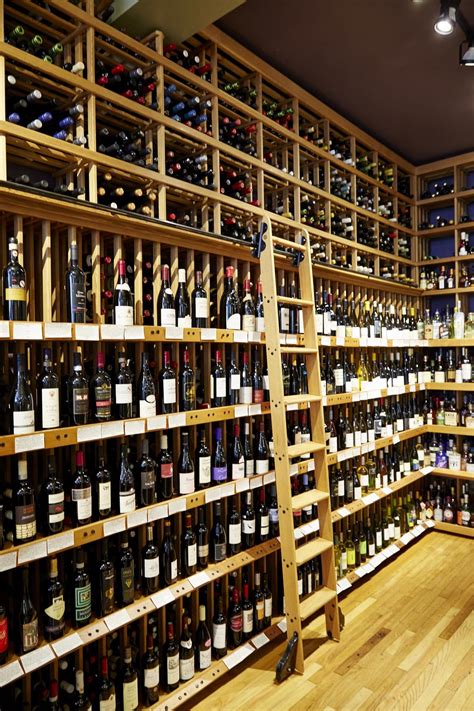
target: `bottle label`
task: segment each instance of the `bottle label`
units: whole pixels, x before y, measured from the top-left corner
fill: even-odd
[[[143,567],[143,574],[145,578],[156,578],[159,574],[159,555],[154,558],[144,558],[143,561],[144,566]]]
[[[19,301],[23,302],[26,301],[26,290],[23,285],[18,285],[10,284],[10,286],[5,288],[5,301]]]
[[[335,382],[336,387],[342,387],[344,383],[344,370],[341,368],[335,368],[334,370]]]
[[[375,534],[375,541],[376,547],[381,547],[382,545],[382,531],[376,531]]]
[[[149,468],[150,469],[143,469],[141,472],[141,482],[142,500],[144,504],[144,493],[146,498],[149,491],[150,492],[154,492],[156,481],[155,473],[153,469]]]
[[[144,684],[145,688],[152,689],[159,685],[159,663],[151,669],[144,669]]]
[[[187,563],[188,567],[192,567],[196,565],[197,565],[197,544],[195,543],[191,543],[193,544],[188,545],[186,549],[187,555]]]
[[[198,555],[200,559],[207,559],[207,558],[209,554],[209,546],[208,544],[198,545]]]
[[[240,373],[235,373],[237,374],[231,374],[231,379],[230,384],[231,390],[240,390],[240,386],[241,378]]]
[[[128,566],[121,569],[121,585],[122,599],[125,604],[133,603],[134,597],[134,567],[133,563]]]
[[[19,540],[25,540],[34,537],[37,531],[35,502],[31,504],[20,506],[15,506],[15,537]]]
[[[255,467],[254,465],[254,461],[253,457],[245,460],[245,476],[248,477],[253,476],[255,472],[254,471]]]
[[[110,384],[104,384],[94,389],[95,394],[96,416],[98,420],[107,420],[111,418],[112,395],[112,389]]]
[[[233,463],[232,466],[232,480],[237,480],[245,477],[245,461],[243,457],[242,457],[239,463]]]
[[[324,330],[324,324],[323,313],[317,313],[316,316],[316,329],[318,334],[323,334]]]
[[[178,571],[178,566],[177,561],[176,559],[171,561],[170,568],[171,580],[173,580],[173,581],[177,579]]]
[[[160,311],[160,320],[162,326],[176,326],[176,314],[175,309],[161,308]]]
[[[329,453],[336,453],[337,451],[337,436],[333,436],[329,437]]]
[[[289,308],[282,306],[280,310],[280,332],[285,333],[289,331],[290,313]]]
[[[233,545],[237,545],[241,543],[241,527],[239,523],[229,524],[229,544]]]
[[[354,566],[355,564],[355,549],[351,548],[347,548],[347,565],[350,566]]]
[[[228,329],[237,330],[241,330],[241,317],[240,313],[236,313],[231,315],[227,316],[226,323],[226,328]]]
[[[298,595],[301,596],[303,595],[303,579],[302,576],[299,580],[298,578]]]
[[[264,400],[264,392],[263,388],[261,389],[253,389],[253,402],[256,404],[261,404]]]
[[[232,615],[230,618],[230,627],[231,631],[240,633],[242,631],[243,627],[243,620],[242,613],[237,613],[239,614]]]
[[[135,711],[138,706],[138,679],[134,679],[133,681],[127,682],[123,682],[122,686],[123,690],[123,711]]]
[[[344,480],[338,480],[338,495],[339,497],[343,497],[345,493],[345,484]]]
[[[151,394],[147,396],[146,400],[139,400],[139,417],[144,418],[151,417],[156,415],[156,398],[154,394]]]
[[[112,692],[109,698],[105,700],[100,699],[99,706],[99,711],[116,711],[116,701],[115,692],[112,691]]]
[[[256,529],[256,524],[255,519],[242,519],[242,532],[245,534],[254,534]]]
[[[244,387],[240,387],[239,398],[241,404],[252,404],[252,387],[250,386],[242,386]]]
[[[191,315],[189,314],[185,316],[178,316],[177,321],[177,326],[183,328],[191,328],[192,324]]]
[[[262,515],[260,518],[260,534],[262,537],[268,535],[269,531],[269,516],[268,514],[266,515]]]
[[[256,331],[260,333],[265,331],[265,326],[264,317],[262,316],[257,316],[256,319]]]
[[[89,410],[89,393],[88,388],[73,388],[73,415],[81,415],[88,414]]]
[[[226,378],[224,377],[217,377],[213,380],[215,380],[215,397],[218,398],[225,398],[227,394],[226,389]]]
[[[133,489],[132,491],[122,492],[119,493],[119,513],[127,513],[135,511],[136,507],[136,501],[135,490]]]
[[[195,312],[196,318],[200,318],[207,319],[208,317],[208,302],[207,298],[201,297],[195,297]]]
[[[63,619],[65,612],[65,603],[64,599],[62,595],[52,599],[51,605],[45,608],[45,613],[48,617],[57,622]],[[48,619],[46,622],[46,628],[51,629],[58,630],[58,625],[50,624]]]
[[[132,404],[132,383],[127,383],[125,384],[115,384],[115,398],[116,404]]]
[[[194,675],[195,671],[194,666],[194,654],[189,658],[184,658],[180,657],[180,678],[181,682],[190,680]]]
[[[471,363],[462,363],[461,366],[462,377],[463,381],[471,381],[472,377],[472,368]]]
[[[169,379],[163,379],[163,400],[164,404],[176,404],[176,378],[171,378]]]
[[[133,307],[129,306],[117,305],[115,308],[115,324],[121,326],[129,326],[133,325]]]
[[[27,434],[35,432],[34,414],[34,410],[28,410],[26,411],[13,411],[13,434]]]
[[[201,485],[210,484],[211,478],[211,458],[212,457],[208,456],[198,458],[199,474],[199,484]]]
[[[162,463],[160,467],[160,476],[162,479],[166,479],[174,477],[173,476],[173,464],[171,463]]]
[[[226,558],[226,543],[215,543],[214,546],[214,558],[216,562],[220,562]]]
[[[8,648],[8,620],[6,616],[0,620],[0,655],[6,652]]]
[[[103,615],[110,614],[114,609],[115,583],[115,569],[101,571],[100,582],[101,610]]]
[[[82,622],[88,620],[91,615],[91,608],[92,604],[91,593],[91,584],[89,583],[84,586],[78,587],[75,588],[75,618],[76,622]]]
[[[200,670],[203,670],[207,668],[211,665],[211,648],[209,645],[209,648],[204,650],[200,650],[199,653],[199,666]]]
[[[194,492],[195,488],[195,482],[194,471],[189,472],[179,472],[179,488],[180,494],[186,494]]]
[[[28,623],[24,623],[22,626],[22,645],[24,654],[31,651],[37,647],[39,639],[38,632],[38,620],[36,617],[34,620]]]
[[[272,524],[278,524],[279,520],[278,508],[270,508],[269,511],[269,520],[270,520]]]
[[[368,549],[368,553],[369,557],[373,557],[375,554],[375,542],[369,542]]]
[[[346,433],[345,438],[345,448],[350,448],[354,446],[354,436],[352,432],[350,433]]]
[[[45,429],[59,427],[60,420],[59,415],[59,388],[46,388],[41,390],[42,402],[42,409],[41,414],[42,428]]]
[[[272,614],[272,596],[268,597],[265,597],[264,602],[264,616],[267,618],[271,618]]]
[[[219,467],[214,466],[213,468],[212,466],[212,478],[214,482],[222,482],[227,480],[227,466]]]
[[[367,488],[369,484],[369,478],[368,474],[362,474],[360,477],[361,488]]]
[[[213,623],[212,632],[213,647],[216,649],[226,649],[226,627],[225,623]]]
[[[269,459],[255,459],[256,474],[264,474],[269,472]]]
[[[244,634],[250,634],[253,630],[253,609],[243,609],[243,630]]]
[[[77,520],[80,521],[90,518],[92,515],[92,497],[91,486],[80,489],[71,489],[71,500],[76,502],[76,506]]]
[[[168,685],[173,685],[179,683],[179,676],[180,672],[179,663],[179,652],[171,656],[167,656],[167,681]]]

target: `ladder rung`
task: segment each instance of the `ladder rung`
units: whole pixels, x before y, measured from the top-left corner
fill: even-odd
[[[277,296],[276,298],[279,303],[288,304],[294,306],[310,307],[314,307],[314,302],[310,300],[307,300],[296,298],[281,296]]]
[[[325,451],[327,445],[318,443],[311,441],[301,443],[297,444],[288,446],[288,457],[293,458],[301,457],[302,455],[309,454],[321,451]]]
[[[281,346],[280,350],[282,354],[291,354],[312,355],[317,354],[318,352],[317,348],[308,348],[295,345],[296,346]]]
[[[308,542],[296,549],[296,565],[299,566],[333,548],[333,541],[324,539],[318,537]]]
[[[274,243],[291,249],[295,249],[299,251],[306,251],[306,245],[302,245],[280,237],[274,236],[272,238]]]
[[[285,405],[301,404],[308,402],[320,402],[322,398],[320,395],[304,394],[298,394],[296,395],[284,396],[284,401]]]
[[[292,504],[292,510],[298,510],[306,507],[312,504],[316,504],[329,498],[329,493],[316,489],[311,489],[300,494],[293,496],[291,500]]]
[[[337,592],[326,587],[322,587],[300,603],[300,616],[302,620],[306,619],[329,603],[337,597]]]

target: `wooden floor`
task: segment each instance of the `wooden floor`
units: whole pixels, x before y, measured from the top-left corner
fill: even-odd
[[[395,560],[340,601],[347,622],[339,644],[324,639],[324,619],[319,617],[305,629],[305,649],[306,663],[304,676],[293,676],[278,687],[273,682],[275,664],[285,647],[282,642],[253,661],[252,666],[228,673],[225,682],[186,706],[194,711],[353,711],[360,710],[401,711],[472,711],[474,707],[474,544],[472,540],[432,531],[424,536]]]

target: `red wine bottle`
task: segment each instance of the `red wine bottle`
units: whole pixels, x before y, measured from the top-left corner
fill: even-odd
[[[179,661],[179,647],[176,641],[174,633],[174,626],[172,622],[167,622],[167,641],[164,648],[165,674],[165,690],[169,693],[175,690],[179,685],[180,672]]]
[[[169,351],[163,351],[163,367],[159,374],[160,400],[160,410],[162,413],[169,414],[176,411],[177,396],[176,377],[176,373],[171,364],[171,357]]]
[[[264,627],[265,607],[264,598],[263,593],[260,586],[260,573],[256,572],[255,575],[254,598],[253,606],[254,610],[254,630],[257,632],[261,631]]]
[[[139,497],[138,506],[147,506],[153,504],[156,499],[156,467],[155,463],[149,454],[149,440],[145,438],[142,442],[142,454],[141,458],[137,464],[137,475],[139,479],[137,483],[137,489],[139,493]]]
[[[35,432],[35,423],[34,402],[30,386],[26,375],[25,358],[24,354],[17,354],[17,371],[16,382],[13,388],[10,400],[11,422],[11,430],[13,434],[28,434]]]
[[[212,472],[212,481],[217,484],[227,481],[227,462],[222,441],[222,429],[218,427],[215,434],[216,439],[215,448],[212,458],[212,464],[211,468]]]
[[[226,550],[227,546],[227,540],[225,528],[221,521],[221,501],[216,501],[214,507],[214,525],[211,532],[211,549],[213,562],[217,563],[225,560],[227,552]]]
[[[224,407],[227,403],[227,381],[225,368],[223,367],[221,359],[221,352],[217,349],[215,356],[215,365],[211,377],[211,403],[213,407]]]
[[[102,352],[97,352],[97,371],[90,384],[91,389],[92,413],[94,420],[100,422],[111,420],[112,415],[112,384],[111,379],[105,370],[105,354]]]
[[[171,531],[171,521],[167,519],[164,524],[164,536],[161,551],[161,564],[162,586],[166,587],[176,582],[178,575],[178,567],[177,556]]]
[[[25,654],[35,649],[38,645],[39,641],[38,618],[37,612],[32,601],[29,590],[29,569],[27,565],[22,568],[22,579],[23,585],[22,594],[19,607],[18,632],[18,654]]]
[[[94,496],[95,512],[97,518],[102,519],[110,516],[112,508],[112,492],[112,478],[111,473],[106,466],[103,456],[99,456],[99,465],[95,477],[95,498]]]
[[[146,543],[142,552],[142,560],[143,566],[142,573],[144,594],[149,595],[157,591],[159,587],[159,551],[154,539],[154,529],[153,525],[148,524],[146,528]]]
[[[109,676],[108,667],[108,660],[107,656],[101,657],[101,664],[100,679],[98,687],[99,705],[99,711],[105,711],[107,708],[111,710],[116,708],[116,699],[115,686]]]
[[[192,324],[190,301],[188,292],[186,286],[186,269],[178,269],[178,288],[175,301],[176,317],[177,327],[189,328]]]
[[[126,277],[126,267],[125,260],[120,259],[118,265],[118,281],[115,287],[114,294],[114,323],[121,326],[128,326],[133,325],[134,321],[133,306],[133,297],[131,291],[130,286]]]
[[[149,365],[148,354],[147,352],[142,352],[142,366],[137,385],[139,405],[139,417],[145,418],[155,416],[156,414],[156,389]]]
[[[230,463],[231,465],[231,479],[234,480],[245,478],[245,463],[244,454],[240,438],[240,427],[238,423],[234,423],[234,437],[231,449]]]
[[[196,486],[197,490],[208,488],[211,482],[211,457],[209,449],[206,443],[206,433],[204,428],[201,428],[199,435],[199,441],[195,453]]]
[[[196,657],[197,667],[200,672],[206,669],[211,665],[212,655],[212,641],[210,633],[206,623],[206,607],[202,603],[199,607],[199,624],[196,633]]]
[[[70,423],[73,425],[82,425],[87,424],[89,417],[89,381],[83,372],[81,354],[78,352],[73,352],[73,373],[68,382],[68,406]]]
[[[16,545],[32,541],[36,538],[37,528],[36,503],[34,490],[28,481],[27,466],[27,462],[25,458],[18,461],[18,482],[13,490],[12,503],[13,507],[15,528],[14,529],[14,540]]]
[[[122,700],[122,707],[124,711],[135,711],[139,707],[138,694],[138,674],[132,662],[132,658],[131,647],[125,647],[124,656],[121,674]]]
[[[121,456],[119,482],[119,513],[128,513],[133,512],[136,508],[136,496],[134,475],[128,461],[128,448],[126,444],[121,444]]]
[[[133,603],[135,594],[135,566],[133,553],[129,546],[128,533],[125,531],[120,534],[120,551],[118,557],[118,601],[120,606],[125,606]]]
[[[232,591],[232,603],[229,610],[229,615],[228,634],[229,646],[232,648],[236,648],[242,643],[243,629],[243,613],[239,598],[238,588],[234,587]]]
[[[212,654],[215,659],[219,659],[223,657],[227,654],[226,629],[226,619],[223,610],[223,599],[221,594],[217,598],[217,603],[213,619],[212,632]]]
[[[112,613],[114,611],[115,599],[115,567],[109,557],[109,545],[107,537],[101,543],[101,557],[97,566],[98,592],[96,606],[98,617],[102,617]]]
[[[243,639],[247,640],[252,637],[254,628],[253,619],[253,605],[249,598],[249,586],[246,581],[243,585],[243,600],[242,604],[243,626]]]
[[[236,289],[233,282],[234,267],[228,266],[225,271],[225,280],[224,291],[221,299],[220,308],[220,324],[222,328],[241,330],[241,325],[240,300]]]
[[[159,656],[155,651],[152,635],[147,635],[147,645],[146,652],[143,657],[142,667],[143,669],[143,705],[148,708],[159,701],[159,688],[160,674],[159,676],[160,664]]]
[[[44,637],[49,641],[60,638],[64,634],[65,624],[65,606],[63,585],[59,579],[57,558],[49,558],[49,581],[46,590],[46,602],[44,610]]]
[[[230,555],[235,555],[240,552],[241,548],[242,533],[241,528],[241,518],[236,506],[235,496],[233,497],[231,513],[228,518],[228,535],[229,551]]]
[[[198,511],[198,524],[196,532],[197,545],[198,567],[201,570],[205,569],[208,565],[209,555],[209,534],[205,518],[205,511],[204,507],[200,507]]]
[[[202,271],[196,271],[195,278],[195,287],[192,293],[191,299],[192,305],[192,327],[205,328],[208,326],[209,315],[208,296],[202,284]]]
[[[76,243],[72,243],[70,250],[70,262],[69,267],[66,273],[66,301],[67,321],[74,323],[86,323],[86,276],[84,272],[78,265],[78,247]]]
[[[184,576],[188,577],[194,574],[197,569],[197,545],[196,536],[192,528],[192,518],[191,514],[185,514],[185,527],[182,536],[182,571]]]
[[[192,638],[188,628],[188,618],[186,613],[184,613],[182,621],[182,631],[180,640],[179,651],[180,681],[183,683],[188,681],[193,678],[195,671],[195,650]]]
[[[251,291],[251,283],[249,279],[245,279],[243,284],[244,290],[244,294],[242,302],[242,330],[249,332],[256,332],[256,310]]]
[[[194,492],[195,488],[195,478],[193,461],[190,455],[189,442],[189,433],[186,431],[181,433],[181,452],[178,461],[178,485],[179,495],[183,495]]]
[[[54,456],[50,455],[48,458],[48,475],[41,488],[41,504],[43,532],[47,535],[62,532],[64,524],[64,486],[62,481],[57,477]]]
[[[173,459],[171,454],[168,449],[168,439],[167,435],[162,435],[160,441],[160,454],[158,462],[159,470],[159,486],[161,499],[170,499],[173,495]]]
[[[51,359],[51,349],[46,347],[43,351],[43,370],[37,380],[38,412],[40,416],[40,429],[47,429],[55,428],[60,426],[59,399],[59,379],[57,375],[53,370],[53,365]]]
[[[119,367],[115,379],[115,417],[118,419],[128,419],[132,417],[133,413],[133,377],[124,352],[118,352],[118,361]]]
[[[84,626],[89,623],[92,613],[92,607],[91,584],[88,572],[85,568],[84,557],[84,551],[79,547],[75,552],[75,572],[73,580],[73,621],[76,628]]]
[[[162,282],[157,302],[158,324],[161,326],[176,326],[176,316],[174,296],[170,284],[170,271],[168,265],[162,265]]]
[[[81,526],[91,522],[92,518],[92,494],[91,481],[84,467],[84,453],[81,451],[76,451],[76,471],[72,481],[71,496],[71,500],[73,504],[73,513],[72,518],[74,526]]]
[[[6,320],[27,320],[27,303],[26,274],[25,270],[20,264],[18,258],[18,238],[11,236],[8,242],[8,253],[9,257],[7,265],[3,268],[3,318]]]
[[[242,525],[242,542],[244,548],[249,548],[255,546],[256,522],[255,511],[253,507],[252,498],[252,492],[248,491],[246,494],[246,503],[241,515]]]
[[[180,411],[190,411],[196,409],[195,387],[194,378],[194,371],[190,365],[189,352],[186,347],[183,352],[183,364],[180,371],[179,380],[180,404]]]

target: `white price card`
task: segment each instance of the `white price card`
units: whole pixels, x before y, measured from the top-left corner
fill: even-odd
[[[250,416],[253,416],[258,415],[262,413],[262,408],[261,404],[252,404],[248,406],[248,411]]]
[[[364,576],[365,574],[366,576],[366,571],[364,571],[363,567],[360,567],[356,569],[355,568],[354,572],[359,578]]]
[[[61,657],[71,652],[81,646],[82,646],[82,641],[80,636],[75,632],[73,632],[56,641],[51,643],[53,650],[57,657]]]
[[[299,408],[297,403],[293,404],[287,405],[286,410],[289,411],[297,411]]]
[[[343,578],[337,582],[337,591],[338,593],[350,588],[352,585],[348,579],[347,578]]]
[[[128,436],[143,434],[145,433],[145,429],[146,421],[143,419],[134,419],[132,420],[127,420],[124,422],[125,426],[125,435]]]
[[[126,326],[124,330],[124,334],[125,340],[129,340],[140,341],[145,339],[145,331],[144,326],[136,325],[132,326]]]
[[[304,538],[304,534],[301,529],[298,528],[294,530],[294,538],[297,540]]]
[[[72,323],[54,322],[48,322],[44,324],[44,336],[45,340],[54,339],[72,339]]]
[[[205,571],[203,571],[193,575],[188,578],[188,582],[191,584],[194,589],[196,589],[208,583],[210,579],[208,575]]]
[[[307,467],[307,472],[315,470],[315,463],[314,459],[312,459],[308,462]]]
[[[66,531],[60,534],[58,534],[47,539],[48,556],[50,555],[63,550],[74,546],[74,531]]]
[[[342,517],[345,517],[351,515],[351,511],[345,507],[341,507],[334,512],[337,513]]]
[[[234,408],[234,416],[235,418],[239,418],[248,416],[248,406],[246,405],[236,405]]]
[[[75,336],[75,341],[88,341],[99,342],[100,338],[99,333],[99,325],[93,324],[75,324],[74,328]]]
[[[30,673],[34,670],[49,663],[55,659],[54,651],[48,643],[28,653],[21,656],[20,659],[21,663],[26,674]]]
[[[104,621],[107,627],[111,632],[118,628],[123,626],[127,624],[131,621],[128,613],[126,609],[121,609],[105,617]]]
[[[223,658],[223,662],[229,670],[236,666],[253,653],[254,653],[255,649],[253,646],[248,643],[243,645],[230,654],[228,654]]]
[[[236,480],[235,483],[235,489],[236,493],[240,493],[244,491],[249,490],[250,486],[250,479],[248,478],[241,478],[243,479]]]
[[[292,476],[298,474],[299,469],[298,468],[298,464],[296,463],[290,465],[290,476]]]
[[[78,427],[77,432],[77,439],[78,443],[89,441],[100,441],[102,438],[102,424],[92,424]]]
[[[10,332],[9,321],[0,321],[0,338],[9,338],[10,334]]]
[[[201,340],[208,340],[215,341],[217,337],[217,330],[214,328],[202,328],[201,331]]]
[[[168,340],[182,340],[184,336],[184,330],[182,327],[170,326],[165,327],[165,338]]]
[[[430,519],[425,521],[425,525],[429,528],[431,528],[435,527],[435,523],[434,521]]]
[[[247,343],[249,334],[245,331],[240,330],[237,330],[233,331],[234,342],[243,343]]]
[[[401,536],[400,540],[405,544],[407,544],[412,541],[414,537],[413,536],[411,532],[408,532]]]
[[[164,606],[175,601],[175,599],[170,589],[166,588],[159,591],[151,596],[151,599],[156,608],[159,609]]]
[[[330,346],[331,344],[331,338],[328,336],[321,336],[320,338],[320,342],[322,346]]]
[[[264,633],[260,633],[254,637],[250,640],[251,644],[257,649],[259,649],[266,645],[270,640],[268,636]]]
[[[18,566],[28,562],[48,556],[47,555],[47,545],[46,540],[41,540],[34,543],[28,545],[24,545],[19,548],[18,553]]]
[[[220,493],[222,498],[223,498],[234,495],[235,491],[235,486],[234,482],[230,482],[220,486]]]
[[[13,340],[43,340],[42,322],[33,322],[27,321],[23,322],[19,321],[15,321],[13,324]]]
[[[208,503],[219,500],[222,496],[221,492],[221,488],[220,486],[216,486],[205,490],[205,502]]]
[[[423,475],[427,475],[431,473],[432,472],[434,467],[430,466],[427,466],[420,469],[420,470]]]
[[[248,338],[249,342],[256,342],[258,343],[262,341],[262,333],[258,332],[248,332]]]
[[[103,340],[109,340],[120,341],[124,340],[124,327],[119,325],[111,324],[101,324],[100,328],[101,338]]]
[[[308,526],[311,530],[311,532],[315,532],[319,531],[320,527],[320,524],[318,519],[312,521],[307,524]]]
[[[250,483],[250,489],[260,488],[263,484],[263,479],[262,475],[256,475],[258,476],[254,476],[249,479]]]
[[[37,434],[25,435],[15,438],[15,453],[19,453],[37,450],[40,449],[44,449],[45,445],[45,438],[43,433],[39,433]]]
[[[287,629],[287,622],[286,618],[283,618],[277,625],[277,626],[281,631],[282,633],[286,633]]]
[[[186,426],[186,413],[185,412],[181,413],[177,413],[168,415],[168,427],[171,428],[182,427]]]
[[[0,573],[11,569],[16,567],[17,563],[17,550],[13,550],[15,551],[5,552],[0,555]]]
[[[168,504],[161,504],[152,507],[148,509],[148,522],[152,522],[158,520],[168,517]]]
[[[152,431],[165,429],[167,426],[167,415],[156,415],[158,416],[148,417],[146,421],[146,427],[147,431]]]
[[[393,492],[393,491],[389,486],[386,486],[382,487],[382,492],[387,495],[391,495]]]
[[[127,528],[130,529],[142,525],[146,524],[148,520],[148,513],[146,508],[142,508],[134,511],[127,515]]]
[[[413,535],[418,537],[419,536],[424,533],[424,529],[425,530],[421,525],[417,525],[411,531]]]
[[[170,500],[168,503],[169,515],[177,513],[186,511],[186,497],[178,497],[178,498]]]
[[[362,500],[365,505],[369,505],[378,501],[379,497],[374,492],[363,497],[362,496]]]
[[[386,551],[390,551],[390,554],[393,555],[399,553],[400,549],[395,544],[391,544],[386,550]]]
[[[276,476],[275,471],[272,471],[265,474],[264,475],[264,483],[265,485],[270,484],[276,481]],[[314,464],[314,459],[313,462]]]
[[[124,435],[124,421],[111,421],[109,422],[105,422],[101,424],[102,432],[102,438],[115,437]]]
[[[399,434],[394,434],[393,437],[393,444],[396,444],[400,442],[400,438]]]
[[[118,533],[126,530],[126,520],[125,516],[122,516],[108,521],[104,521],[103,525],[103,529],[104,537]]]
[[[372,563],[366,563],[363,567],[364,570],[367,574],[373,572],[374,568],[371,564]]]
[[[11,683],[24,674],[23,670],[18,659],[10,663],[0,666],[0,688],[6,685]]]

